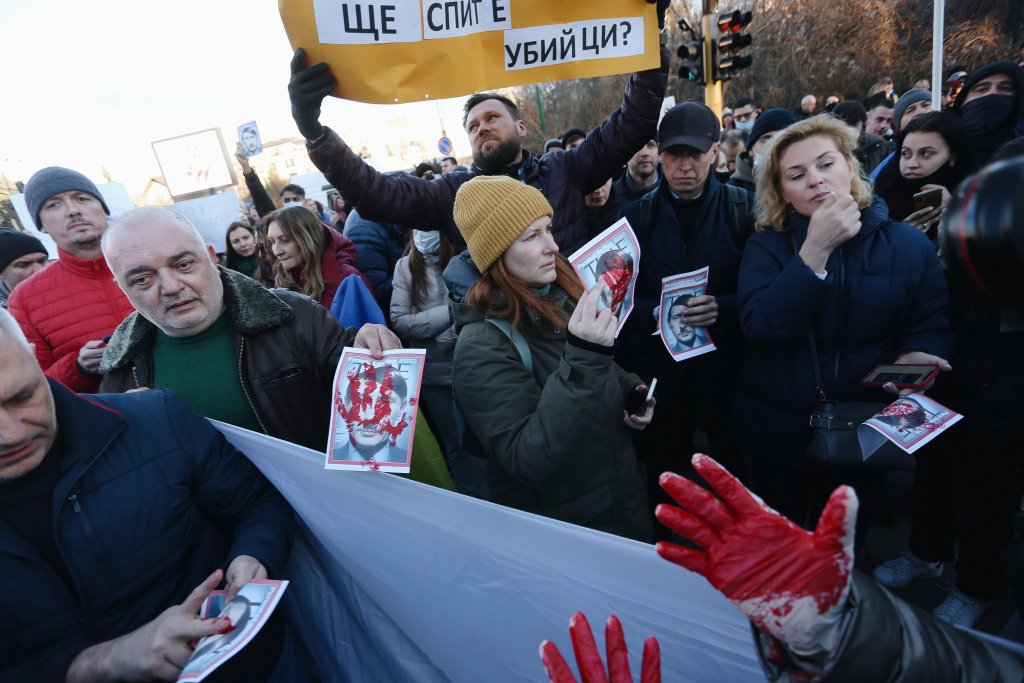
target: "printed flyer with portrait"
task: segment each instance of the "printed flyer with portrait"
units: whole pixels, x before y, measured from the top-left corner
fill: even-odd
[[[265,624],[278,604],[289,582],[285,580],[251,580],[242,587],[233,599],[225,603],[227,591],[213,591],[200,608],[199,618],[228,617],[233,627],[229,632],[206,637],[199,641],[177,680],[181,682],[196,683],[203,680],[247,645]]]
[[[682,319],[690,298],[704,295],[708,284],[709,266],[699,270],[663,278],[659,312],[658,331],[667,350],[676,362],[717,350],[707,327],[688,326]]]
[[[636,236],[627,220],[623,217],[574,253],[569,259],[570,263],[588,292],[601,280],[606,286],[598,306],[599,311],[609,307],[617,319],[616,338],[621,331],[634,306],[636,285],[640,258],[640,247]]]
[[[257,126],[256,121],[250,121],[238,126],[238,139],[241,144],[246,157],[250,158],[261,153],[263,151],[261,138]]]
[[[882,446],[887,438],[906,452],[913,453],[959,421],[963,416],[940,404],[923,394],[915,393],[898,399],[858,427],[858,439],[865,460]]]
[[[333,384],[331,425],[326,454],[325,469],[382,471],[407,474],[411,467],[413,441],[426,351],[422,349],[398,349],[384,352],[382,359],[376,359],[366,350],[347,347],[343,351]]]

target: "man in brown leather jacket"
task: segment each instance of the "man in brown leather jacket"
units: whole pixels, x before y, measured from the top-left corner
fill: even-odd
[[[344,346],[362,346],[374,352],[401,346],[396,337],[382,325],[366,325],[359,331],[344,328],[327,310],[303,295],[279,289],[268,290],[244,275],[218,267],[214,253],[187,219],[163,207],[131,210],[114,221],[103,240],[103,253],[117,282],[137,310],[120,323],[108,343],[100,369],[105,376],[100,392],[121,392],[142,388],[169,388],[180,394],[197,413],[321,451],[329,433],[332,381]]]

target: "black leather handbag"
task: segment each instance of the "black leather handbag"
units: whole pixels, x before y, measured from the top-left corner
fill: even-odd
[[[812,436],[806,451],[807,457],[827,466],[851,467],[876,470],[891,470],[914,471],[916,463],[915,458],[888,440],[868,458],[864,460],[857,434],[858,427],[886,407],[887,403],[856,401],[841,402],[827,399],[822,381],[813,327],[808,326],[808,337],[817,390],[818,400],[809,420]]]

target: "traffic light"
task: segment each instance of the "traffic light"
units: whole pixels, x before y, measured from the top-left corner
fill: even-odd
[[[705,79],[703,60],[703,45],[701,40],[696,36],[692,39],[682,43],[676,52],[681,61],[681,67],[678,73],[680,79],[703,84]]]
[[[752,42],[751,36],[742,32],[751,22],[752,12],[735,11],[712,15],[712,51],[713,59],[712,82],[730,80],[736,71],[752,66],[752,57],[739,55],[740,51],[750,46]]]

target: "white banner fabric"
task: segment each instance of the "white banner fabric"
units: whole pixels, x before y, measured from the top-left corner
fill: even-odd
[[[214,421],[232,444],[246,454],[294,507],[302,522],[285,578],[291,581],[286,604],[305,648],[311,653],[323,681],[425,682],[548,681],[538,654],[542,639],[553,640],[576,669],[567,627],[573,611],[586,613],[603,653],[604,619],[615,613],[623,623],[634,675],[639,674],[643,638],[653,634],[660,642],[665,682],[763,681],[747,619],[700,576],[660,559],[649,545],[518,511],[382,473],[324,470],[322,453]]]

